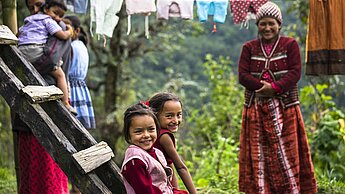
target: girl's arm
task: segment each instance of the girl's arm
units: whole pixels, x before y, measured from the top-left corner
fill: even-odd
[[[196,194],[197,192],[194,185],[192,178],[186,166],[179,156],[174,146],[173,142],[171,138],[168,134],[163,134],[160,139],[160,143],[163,148],[167,153],[172,160],[176,170],[190,194]]]
[[[156,187],[152,184],[152,180],[150,175],[148,171],[146,169],[146,165],[139,159],[133,159],[129,161],[128,161],[124,167],[122,171],[122,174],[126,180],[132,187],[136,193],[141,193],[144,191],[148,194],[162,194],[162,191],[157,187]]]
[[[73,33],[73,29],[70,25],[66,25],[67,29],[66,31],[61,30],[56,32],[54,35],[55,36],[60,39],[62,40],[66,40],[70,38],[71,37]]]
[[[179,189],[178,182],[178,180],[175,172],[176,172],[175,168],[173,163],[167,165],[174,171],[172,177],[172,184],[174,188]]]

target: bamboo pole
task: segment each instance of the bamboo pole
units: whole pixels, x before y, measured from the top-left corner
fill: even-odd
[[[8,26],[10,28],[13,33],[13,34],[17,34],[18,30],[17,23],[17,19],[16,4],[16,0],[1,0],[2,4],[2,8],[3,18],[4,25]]]

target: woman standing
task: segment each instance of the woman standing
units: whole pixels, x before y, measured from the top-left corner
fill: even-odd
[[[243,47],[239,62],[239,83],[245,87],[245,102],[242,117],[242,126],[240,139],[239,174],[239,190],[246,193],[297,193],[317,193],[317,187],[303,120],[299,104],[298,89],[297,84],[301,75],[301,59],[299,47],[296,41],[292,38],[280,36],[282,21],[281,11],[277,5],[271,2],[267,2],[259,10],[256,15],[258,31],[258,38],[245,43]]]

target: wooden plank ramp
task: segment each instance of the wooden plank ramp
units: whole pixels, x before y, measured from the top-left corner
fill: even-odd
[[[83,194],[116,194],[124,194],[126,193],[119,167],[115,163],[112,159],[114,155],[108,145],[104,142],[98,143],[84,127],[65,107],[60,100],[55,100],[62,93],[54,88],[48,88],[48,85],[42,77],[30,63],[26,61],[16,46],[0,43],[0,93],[14,112],[29,126],[38,140],[66,174],[71,182],[77,186]],[[43,87],[41,96],[36,92],[38,87]],[[103,157],[94,157],[101,155]]]

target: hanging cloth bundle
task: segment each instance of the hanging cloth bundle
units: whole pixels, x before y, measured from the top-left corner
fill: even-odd
[[[97,34],[103,37],[104,41],[104,46],[106,43],[106,37],[104,36],[112,37],[112,36],[114,29],[118,22],[119,18],[116,14],[119,12],[123,3],[123,0],[90,0],[90,30],[91,36],[93,36],[92,27],[92,23],[95,22],[96,24],[96,34]]]
[[[345,75],[345,38],[344,34],[345,30],[344,16],[345,4],[345,0],[310,0],[309,3],[310,8],[307,40],[306,57],[306,75]]]
[[[87,12],[88,4],[88,0],[65,0],[65,3],[68,10],[75,13],[81,14],[85,14]]]
[[[160,19],[168,20],[170,16],[171,17],[180,17],[180,18],[188,20],[189,19],[193,19],[193,7],[194,1],[192,0],[157,0],[157,18]]]
[[[212,32],[216,32],[216,22],[219,23],[224,23],[226,18],[228,6],[228,0],[196,0],[197,9],[197,13],[200,22],[205,22],[208,20],[208,16],[211,15],[213,16],[213,21],[214,23]]]
[[[241,22],[241,27],[249,28],[249,20],[253,19],[255,20],[256,19],[255,16],[256,13],[262,5],[269,1],[267,0],[230,0],[230,10],[232,14],[234,24],[240,24]]]
[[[126,0],[126,11],[128,15],[128,24],[127,35],[129,35],[131,30],[131,15],[136,14],[144,14],[145,16],[145,35],[148,40],[149,36],[149,16],[151,13],[152,12],[156,12],[156,9],[155,0]]]

